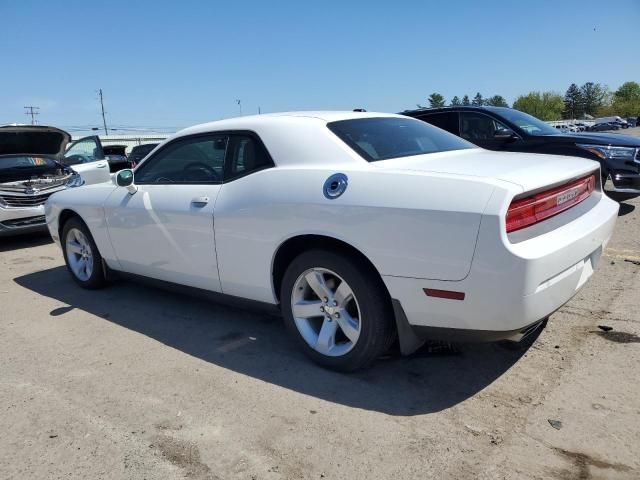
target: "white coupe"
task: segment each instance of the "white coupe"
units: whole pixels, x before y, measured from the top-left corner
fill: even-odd
[[[602,193],[598,163],[579,158],[486,151],[426,123],[399,115],[353,112],[298,112],[228,119],[187,128],[165,141],[134,170],[122,170],[109,182],[56,192],[46,204],[46,220],[53,239],[61,246],[69,272],[77,283],[86,288],[101,287],[112,270],[281,307],[285,322],[306,353],[323,366],[348,372],[368,365],[398,339],[402,353],[412,352],[425,339],[474,340],[521,339],[571,298],[590,277],[614,229],[619,205]]]

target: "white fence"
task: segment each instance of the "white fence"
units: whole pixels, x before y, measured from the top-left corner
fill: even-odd
[[[134,146],[152,143],[160,143],[170,136],[172,134],[148,134],[144,135],[98,135],[103,146],[116,145],[122,145],[126,146],[126,153],[128,154]],[[77,140],[87,135],[74,135],[72,140]]]

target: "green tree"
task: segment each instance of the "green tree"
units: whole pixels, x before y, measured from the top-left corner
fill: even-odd
[[[600,84],[599,83],[587,82],[580,88],[582,98],[584,113],[592,116],[596,115],[599,109],[605,105],[608,95],[608,91],[607,87]]]
[[[470,99],[469,99],[468,95],[464,95],[462,100],[462,104],[463,106],[467,106],[471,105]]]
[[[485,102],[482,95],[481,96],[480,92],[477,92],[477,93],[473,100],[472,101],[472,105],[475,106],[482,106],[486,103]]]
[[[434,92],[429,96],[428,100],[431,108],[437,108],[444,107],[446,102],[444,98],[441,94]]]
[[[513,104],[513,108],[530,114],[542,120],[548,121],[560,119],[564,108],[564,103],[563,98],[560,94],[553,92],[541,92],[535,91],[523,96],[518,97]]]
[[[454,96],[451,101],[450,105],[453,106],[457,106],[462,105],[462,103],[458,96]]]
[[[567,90],[564,97],[564,103],[565,107],[563,113],[565,118],[572,119],[580,118],[583,113],[583,101],[581,91],[579,87],[574,83],[572,83]]]
[[[620,86],[614,93],[612,107],[616,115],[625,116],[635,116],[640,115],[640,86],[637,82],[629,81]]]
[[[485,105],[491,106],[502,107],[509,107],[509,106],[505,99],[500,95],[495,95],[485,100]]]

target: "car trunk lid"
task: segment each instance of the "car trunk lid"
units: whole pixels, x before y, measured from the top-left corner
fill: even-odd
[[[370,164],[379,168],[459,175],[496,179],[519,185],[525,193],[551,187],[588,174],[598,169],[598,163],[582,158],[539,154],[503,152],[495,152],[482,149],[471,149],[405,157],[375,162]]]

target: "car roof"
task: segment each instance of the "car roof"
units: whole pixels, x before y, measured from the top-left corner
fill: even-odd
[[[336,121],[363,118],[396,117],[401,117],[401,115],[385,113],[375,112],[333,111],[295,111],[293,112],[284,112],[264,114],[230,118],[196,125],[177,132],[175,137],[193,134],[229,130],[253,130],[268,125],[273,125],[278,123],[282,120],[305,122],[312,121],[326,123]]]
[[[457,106],[452,106],[433,108],[426,107],[422,108],[407,110],[399,113],[402,115],[412,115],[422,113],[437,113],[451,111],[488,111],[496,113],[500,113],[501,111],[510,110],[508,107],[480,106],[466,106],[461,105]]]
[[[193,126],[180,131],[164,141],[163,145],[186,136],[231,131],[244,131],[256,133],[278,166],[314,165],[325,166],[331,163],[337,166],[368,164],[368,163],[327,128],[327,123],[344,120],[375,118],[397,118],[406,120],[410,117],[394,114],[374,112],[336,111],[298,111],[245,116],[215,121]]]

